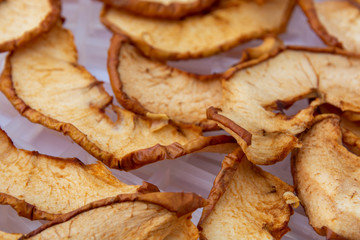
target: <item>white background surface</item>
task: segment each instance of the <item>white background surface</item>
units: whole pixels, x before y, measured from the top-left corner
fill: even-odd
[[[129,173],[112,170],[115,175],[122,181],[128,184],[140,184],[144,180],[155,184],[163,191],[188,191],[197,193],[207,198],[215,178],[220,168],[222,159],[226,155],[218,154],[203,154],[193,154],[174,160],[168,160],[149,165]],[[79,62],[83,65],[97,78],[105,82],[105,87],[110,94],[112,94],[106,69],[107,51],[111,34],[100,22],[98,18],[101,6],[100,2],[89,0],[64,0],[63,5],[63,14],[66,19],[65,26],[73,31],[79,53]],[[0,127],[6,131],[17,147],[36,151],[54,156],[67,157],[76,157],[85,163],[95,163],[95,159],[71,140],[60,133],[30,122],[16,111],[0,92]],[[191,72],[204,73],[218,72],[223,71],[239,60],[243,46],[240,46],[229,51],[206,59],[175,62],[169,64]],[[280,36],[288,45],[325,46],[310,29],[304,15],[300,9],[296,7],[286,33]],[[46,221],[31,221],[18,216],[14,210],[7,206],[0,206],[0,230],[5,232],[28,233]],[[285,235],[284,240],[297,239],[326,239],[317,235],[309,225],[301,207],[296,209],[289,224],[292,231]],[[291,184],[292,179],[290,171],[289,157],[280,163],[263,168]],[[193,215],[193,220],[196,225],[201,215],[201,210],[197,210]],[[5,54],[0,54],[0,71],[2,68]],[[244,46],[256,46],[260,41],[252,41]]]

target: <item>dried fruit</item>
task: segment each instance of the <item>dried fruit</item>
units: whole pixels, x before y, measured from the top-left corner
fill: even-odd
[[[74,158],[70,159],[58,158],[45,155],[16,148],[6,134],[0,128],[0,183],[0,204],[6,204],[10,205],[17,211],[19,215],[32,219],[41,219],[52,220],[59,215],[75,210],[91,202],[123,193],[129,193],[159,191],[156,186],[146,183],[142,186],[128,185],[120,181],[115,177],[111,173],[101,162],[95,164],[85,165],[79,160]]]
[[[120,104],[127,109],[141,115],[157,119],[170,119],[174,121],[182,123],[199,125],[204,130],[213,130],[218,129],[217,124],[210,120],[206,119],[206,110],[208,107],[220,104],[222,96],[221,81],[222,74],[205,75],[191,74],[170,66],[165,63],[147,58],[141,54],[139,50],[129,42],[128,38],[118,35],[114,35],[111,42],[108,59],[108,68],[111,84],[116,97]],[[268,54],[278,47],[281,43],[276,39],[270,37],[265,39],[263,43],[257,47],[246,49],[240,61],[247,61]]]
[[[359,39],[360,31],[360,11],[358,7],[347,1],[341,1],[337,0],[318,2],[314,3],[313,0],[298,0],[299,4],[308,18],[309,23],[312,28],[324,42],[325,44],[342,48],[343,47],[350,51],[360,53],[360,43]]]
[[[360,205],[359,197],[360,189],[360,177],[359,173],[360,169],[360,158],[347,150],[341,143],[341,132],[339,122],[339,117],[332,115],[318,115],[312,128],[302,137],[303,147],[294,151],[292,162],[292,169],[296,191],[299,197],[312,226],[320,235],[333,235],[333,239],[360,239],[360,213],[359,215]]]
[[[207,9],[214,4],[215,0],[158,0],[101,0],[105,3],[113,7],[122,9],[133,13],[141,16],[150,17],[170,19],[178,19],[191,14],[198,13]]]
[[[102,22],[115,33],[127,35],[144,54],[152,58],[163,59],[180,59],[204,57],[223,51],[227,50],[241,43],[257,38],[262,38],[269,34],[277,34],[284,31],[288,20],[291,14],[295,2],[292,0],[268,0],[259,5],[255,1],[239,0],[221,0],[214,8],[210,9],[208,13],[190,16],[180,20],[171,20],[151,19],[134,15],[121,10],[109,7],[104,7],[101,17]]]
[[[111,46],[109,50],[108,67],[112,87],[116,97],[120,104],[129,110],[145,116],[156,118],[170,119],[179,122],[190,124],[198,124],[205,130],[212,130],[217,128],[217,124],[206,119],[206,109],[210,106],[221,102],[221,87],[220,74],[208,75],[198,75],[184,72],[160,62],[149,59],[143,56],[138,49],[129,43],[127,39],[119,35],[115,35],[111,42]]]
[[[229,71],[227,79],[223,80],[223,98],[220,109],[210,108],[208,112],[208,118],[217,121],[221,127],[235,137],[250,161],[256,164],[272,164],[283,159],[294,147],[300,147],[300,143],[295,135],[301,133],[312,124],[314,111],[318,105],[325,102],[333,105],[344,111],[360,112],[360,80],[358,70],[360,66],[360,57],[339,50],[293,47],[283,49],[281,48],[269,56],[238,65]],[[309,106],[292,116],[286,116],[281,111],[300,99],[317,97]],[[250,132],[252,136],[250,145],[249,139],[242,139],[244,131]],[[281,110],[277,113],[273,110]]]
[[[212,240],[213,239],[280,239],[284,234],[290,230],[287,225],[293,212],[292,208],[289,204],[298,204],[298,199],[293,193],[293,188],[276,177],[262,170],[258,167],[247,160],[241,149],[238,149],[227,156],[222,163],[222,168],[215,180],[214,185],[209,196],[210,204],[205,207],[198,226],[200,230],[200,239]]]
[[[12,50],[27,42],[40,34],[49,30],[56,22],[60,16],[61,4],[60,0],[38,0],[34,1],[12,0],[7,0],[5,1],[0,1],[0,14],[1,18],[0,25],[0,52]]]
[[[204,137],[200,127],[175,125],[162,120],[145,118],[111,104],[112,98],[107,93],[99,82],[77,63],[77,54],[71,33],[58,25],[48,33],[41,36],[24,47],[16,50],[8,56],[3,73],[0,80],[0,88],[17,110],[24,116],[33,122],[42,124],[47,127],[67,134],[77,143],[90,153],[110,167],[125,170],[131,170],[164,159],[173,159],[195,151],[231,151],[236,145],[233,138],[225,135]],[[109,111],[108,106],[112,107],[113,112],[117,115],[117,120],[113,121],[104,111]]]
[[[105,199],[93,202],[68,214],[63,215],[51,222],[44,225],[30,233],[21,237],[20,239],[116,239],[175,239],[194,240],[198,238],[198,232],[191,220],[191,215],[196,209],[205,205],[205,200],[198,196],[192,193],[150,193],[146,194],[122,194],[115,197]],[[13,237],[11,234],[7,236]]]

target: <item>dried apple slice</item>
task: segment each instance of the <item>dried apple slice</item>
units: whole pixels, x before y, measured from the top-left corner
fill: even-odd
[[[191,74],[170,66],[163,62],[152,60],[142,55],[138,49],[131,44],[127,38],[119,35],[114,35],[111,42],[108,59],[108,68],[111,84],[116,97],[120,104],[127,109],[136,113],[153,118],[164,119],[170,119],[182,123],[199,125],[204,130],[214,130],[219,128],[215,122],[206,119],[206,110],[208,107],[220,104],[222,96],[221,78],[222,74],[204,75]],[[277,48],[282,43],[276,39],[269,37],[259,46],[245,50],[240,61],[245,61],[262,56]]]
[[[129,185],[124,184],[111,174],[101,162],[89,165],[85,165],[77,159],[70,159],[58,158],[45,155],[16,148],[6,134],[0,128],[0,204],[6,204],[10,205],[17,211],[19,215],[32,219],[42,219],[51,220],[61,214],[67,213],[83,206],[91,202],[123,193],[145,192],[158,191],[156,187],[145,182],[143,186]]]
[[[61,10],[61,4],[60,0],[38,0],[34,1],[14,0],[7,0],[5,1],[0,1],[0,14],[1,18],[0,23],[0,52],[13,50],[15,48],[27,42],[38,35],[49,30],[55,23],[59,19]]]
[[[142,16],[149,17],[161,18],[170,19],[178,19],[191,14],[198,13],[207,9],[213,5],[216,0],[100,0],[113,7],[122,9]]]
[[[303,147],[294,151],[292,165],[292,169],[296,190],[307,215],[312,226],[319,234],[324,235],[330,232],[339,237],[335,239],[340,239],[340,237],[347,239],[360,239],[360,203],[359,199],[360,187],[360,158],[347,150],[341,143],[341,132],[339,124],[339,117],[332,115],[320,115],[311,129],[302,137]]]
[[[185,72],[167,65],[162,62],[152,60],[145,57],[140,53],[138,49],[129,43],[127,39],[119,35],[115,35],[112,39],[109,51],[108,66],[111,84],[116,97],[120,104],[129,110],[145,116],[149,116],[167,119],[169,118],[175,121],[190,124],[198,124],[205,130],[210,130],[217,129],[217,123],[206,119],[206,109],[215,104],[221,102],[221,87],[220,74],[208,75],[198,75]]]
[[[327,102],[345,111],[360,112],[360,75],[358,70],[360,66],[360,56],[353,56],[349,53],[337,51],[337,53],[330,49],[316,49],[296,47],[290,47],[286,49],[279,49],[278,52],[269,57],[236,66],[228,72],[227,79],[223,80],[223,99],[220,109],[210,108],[207,113],[209,118],[218,122],[220,126],[234,136],[245,152],[249,160],[256,164],[272,164],[283,159],[294,147],[299,147],[300,143],[295,135],[302,132],[312,124],[314,111],[320,103]],[[306,97],[318,97],[318,99],[312,102],[307,108],[303,109],[295,115],[290,117],[284,114],[271,112],[272,110],[286,108],[298,100]],[[251,145],[247,139],[241,139],[244,129],[252,134]]]
[[[360,41],[358,36],[360,35],[360,11],[358,7],[346,1],[334,0],[314,3],[312,0],[300,0],[298,1],[304,12],[307,15],[310,25],[313,29],[324,42],[326,44],[331,46],[342,47],[350,51],[360,53]]]
[[[292,214],[293,210],[290,204],[298,205],[298,199],[293,193],[293,188],[278,178],[262,170],[258,167],[247,160],[241,149],[238,149],[227,156],[223,161],[221,170],[216,178],[208,199],[211,203],[205,207],[198,226],[200,230],[200,239],[212,240],[219,239],[280,239],[284,234],[290,230],[287,225]]]
[[[191,193],[149,193],[147,194],[124,194],[94,202],[72,212],[64,215],[49,223],[22,237],[21,239],[127,239],[144,239],[168,240],[175,239],[194,240],[198,239],[198,231],[195,226],[190,220],[192,212],[198,208],[203,207],[206,202],[198,195]]]
[[[144,54],[153,58],[164,59],[179,59],[205,57],[231,48],[240,43],[256,38],[261,38],[270,33],[277,34],[285,30],[287,22],[292,11],[294,4],[294,0],[269,0],[259,5],[255,1],[239,0],[222,0],[206,14],[192,16],[179,20],[167,20],[151,19],[138,16],[110,7],[104,7],[101,14],[101,19],[104,24],[115,33],[127,35]]]
[[[24,47],[16,50],[8,56],[0,82],[0,88],[17,110],[31,121],[62,132],[68,135],[77,143],[93,155],[110,167],[125,170],[131,170],[159,160],[176,158],[195,151],[228,151],[237,145],[232,137],[223,135],[219,136],[204,137],[200,128],[193,126],[179,126],[160,120],[147,119],[113,105],[113,112],[118,114],[118,118],[114,123],[105,112],[113,99],[105,91],[101,84],[82,67],[78,65],[76,51],[71,33],[57,26],[48,33],[41,36]],[[220,149],[219,145],[226,147]]]

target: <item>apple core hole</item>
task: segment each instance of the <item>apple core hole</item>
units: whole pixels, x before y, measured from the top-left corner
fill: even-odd
[[[288,117],[291,117],[295,115],[300,111],[308,107],[311,101],[311,99],[305,98],[304,99],[300,99],[291,104],[287,104],[281,101],[277,101],[276,104],[276,109],[273,109],[272,112],[276,114],[282,114]]]

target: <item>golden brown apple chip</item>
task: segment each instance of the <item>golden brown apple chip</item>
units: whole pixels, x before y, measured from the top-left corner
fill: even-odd
[[[162,120],[148,119],[134,114],[116,106],[111,105],[112,98],[107,94],[101,84],[82,67],[77,62],[77,55],[72,36],[70,32],[58,26],[48,33],[41,36],[24,47],[16,50],[9,55],[0,82],[1,89],[10,101],[19,112],[33,122],[39,123],[68,135],[77,143],[93,155],[110,167],[125,170],[131,170],[153,162],[165,159],[173,159],[195,151],[231,151],[237,145],[232,137],[223,135],[219,136],[204,137],[200,128],[193,126],[187,126],[175,125]],[[119,118],[114,122],[105,112],[110,104]],[[218,148],[219,145],[226,148]]]
[[[206,204],[205,200],[193,193],[149,193],[147,194],[122,194],[115,197],[101,200],[94,202],[72,212],[61,216],[53,221],[20,238],[21,239],[122,239],[131,240],[135,239],[172,240],[179,239],[190,240],[194,240],[198,239],[198,230],[191,221],[191,216],[192,212]]]
[[[178,122],[200,125],[205,130],[213,130],[218,128],[215,122],[206,119],[206,109],[211,106],[221,102],[221,87],[220,74],[208,75],[198,75],[185,72],[167,65],[162,62],[152,60],[145,57],[132,45],[125,38],[115,34],[112,39],[109,51],[108,66],[111,84],[116,97],[120,104],[129,110],[145,116],[150,116],[154,118],[158,118],[171,119]]]
[[[342,145],[341,136],[341,132],[339,124],[339,117],[332,115],[320,115],[315,119],[315,123],[311,129],[302,137],[303,147],[294,151],[292,165],[292,169],[296,190],[307,215],[313,228],[321,235],[326,235],[329,230],[340,238],[351,239],[360,239],[360,200],[359,196],[360,190],[360,158],[350,152]]]
[[[298,1],[304,12],[307,15],[310,25],[313,29],[326,44],[331,46],[342,47],[350,51],[360,53],[360,42],[359,38],[360,34],[360,9],[356,6],[347,1],[333,0],[313,3],[313,0],[298,0]]]
[[[118,35],[114,35],[111,42],[108,59],[108,68],[111,84],[116,97],[120,104],[129,110],[144,116],[161,119],[170,119],[182,123],[199,125],[204,130],[214,130],[219,128],[215,122],[206,119],[206,110],[208,107],[220,104],[222,96],[221,83],[221,74],[205,75],[200,75],[188,73],[167,65],[163,62],[151,60],[142,55],[139,50],[130,43],[127,38]],[[261,45],[244,51],[241,61],[244,61],[259,57],[269,53],[281,43],[276,39],[271,37],[265,39]]]
[[[269,0],[262,4],[258,4],[254,1],[242,0],[221,0],[214,8],[210,9],[208,13],[198,15],[190,16],[180,20],[172,20],[150,19],[134,15],[118,9],[105,6],[101,14],[101,20],[111,30],[116,33],[127,35],[144,54],[151,57],[161,59],[181,59],[203,57],[211,55],[231,48],[242,42],[257,38],[261,38],[269,34],[278,34],[285,30],[287,22],[292,11],[294,4],[294,0]]]
[[[38,35],[49,30],[60,17],[61,5],[60,0],[34,0],[30,1],[18,0],[7,0],[5,1],[0,1],[0,17],[1,15],[0,24],[0,52],[13,50],[15,48],[27,42]]]
[[[287,225],[293,212],[292,208],[289,204],[298,204],[298,199],[293,193],[293,188],[278,178],[262,170],[247,160],[241,149],[239,148],[225,158],[222,164],[222,168],[215,180],[214,185],[210,193],[209,198],[210,204],[205,207],[198,226],[200,230],[200,239],[205,239],[209,240],[216,239],[280,239],[284,234],[290,230]]]
[[[70,159],[58,158],[45,155],[16,148],[6,134],[0,128],[0,204],[9,204],[22,216],[32,219],[44,219],[51,220],[61,214],[67,213],[83,206],[91,202],[123,193],[128,193],[158,191],[155,186],[145,183],[142,187],[133,185],[126,185],[113,176],[109,170],[100,162],[90,165],[85,165],[77,159]]]
[[[198,13],[207,9],[213,5],[216,0],[100,0],[113,7],[122,9],[133,13],[139,15],[147,17],[163,18],[168,19],[178,19],[191,14]]]
[[[294,147],[299,147],[300,143],[295,135],[301,133],[312,124],[314,111],[319,104],[323,102],[329,103],[345,111],[360,112],[360,76],[359,72],[360,64],[360,58],[341,51],[328,49],[317,49],[294,47],[290,47],[286,49],[279,49],[278,53],[270,57],[241,64],[230,70],[227,79],[223,80],[223,99],[220,109],[210,108],[207,113],[209,118],[218,122],[220,126],[236,138],[250,161],[256,164],[272,164],[283,159]],[[301,98],[318,97],[309,106],[290,117],[280,112],[276,113],[271,110],[287,108]],[[248,139],[242,139],[244,129],[252,134],[251,145],[248,144]]]

